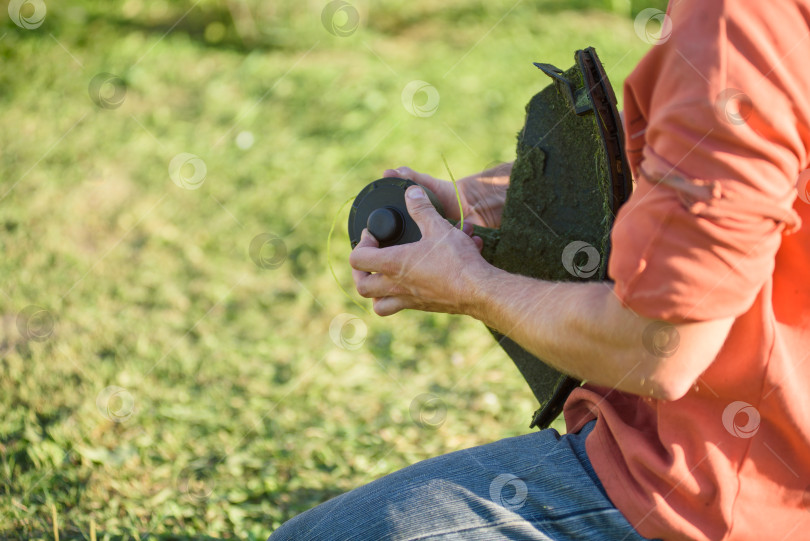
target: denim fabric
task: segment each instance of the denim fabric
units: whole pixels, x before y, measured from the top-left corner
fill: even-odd
[[[320,540],[534,540],[553,541],[610,540],[638,541],[643,539],[611,503],[592,468],[585,451],[585,440],[596,422],[592,420],[577,434],[560,435],[552,428],[425,460],[337,497],[289,520],[271,535],[270,541],[295,540],[315,541]]]

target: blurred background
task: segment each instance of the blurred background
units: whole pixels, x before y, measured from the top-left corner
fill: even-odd
[[[56,524],[61,539],[264,538],[285,520],[333,496],[422,459],[526,432],[535,401],[515,368],[481,324],[465,317],[408,312],[384,319],[364,313],[343,294],[330,273],[326,251],[329,228],[336,219],[331,258],[338,281],[360,301],[351,284],[345,202],[387,168],[405,165],[447,179],[442,154],[457,178],[512,158],[526,102],[550,81],[531,65],[536,60],[569,68],[576,49],[595,46],[617,91],[654,39],[663,1],[612,0],[389,0],[198,0],[10,0],[0,16],[0,277],[0,537],[53,538]]]

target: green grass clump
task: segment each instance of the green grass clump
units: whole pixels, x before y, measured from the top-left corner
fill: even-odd
[[[515,368],[478,322],[455,316],[406,312],[386,320],[361,313],[336,287],[325,260],[326,235],[338,206],[389,167],[406,165],[442,176],[442,153],[458,177],[512,156],[526,101],[548,82],[531,61],[570,66],[574,49],[595,45],[617,88],[646,49],[628,17],[597,10],[572,12],[554,2],[462,1],[354,2],[360,19],[356,31],[343,38],[329,33],[321,22],[325,2],[183,1],[152,0],[47,2],[47,15],[39,28],[23,30],[3,14],[0,26],[0,98],[4,127],[0,134],[0,375],[0,537],[51,538],[55,508],[62,539],[87,538],[93,524],[100,538],[263,538],[285,520],[330,497],[427,457],[525,432],[535,402]],[[442,98],[434,115],[422,119],[404,110],[401,93],[412,79],[430,82]],[[181,152],[197,155],[205,166],[205,177],[189,191],[171,180],[168,166]],[[334,265],[341,283],[350,290],[349,244],[342,216],[334,240]],[[179,167],[175,180],[192,179],[200,161]],[[102,73],[103,84],[93,93],[90,82]]]

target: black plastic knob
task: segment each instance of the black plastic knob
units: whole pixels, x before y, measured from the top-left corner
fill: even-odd
[[[366,228],[378,240],[380,248],[416,242],[421,238],[421,231],[408,212],[405,200],[405,192],[408,187],[417,184],[410,180],[394,177],[386,177],[370,183],[358,194],[353,203],[349,214],[348,227],[349,237],[353,248],[359,243],[362,230]],[[441,204],[433,193],[423,187],[429,198],[439,213],[444,217],[444,211]]]
[[[405,229],[405,222],[403,216],[396,208],[390,206],[386,206],[374,210],[369,215],[367,222],[368,231],[379,241],[386,244],[393,245],[398,241]]]

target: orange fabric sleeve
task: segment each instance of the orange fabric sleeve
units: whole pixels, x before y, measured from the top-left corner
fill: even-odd
[[[785,70],[780,63],[806,32],[805,20],[787,23],[786,33],[774,37],[767,20],[754,20],[737,13],[727,16],[700,14],[702,10],[730,9],[723,3],[690,2],[687,10],[694,32],[717,36],[708,42],[683,33],[651,51],[625,84],[625,112],[629,159],[638,188],[618,214],[612,234],[613,251],[608,273],[615,282],[614,290],[625,305],[644,316],[675,322],[705,320],[741,315],[750,307],[763,284],[771,277],[782,234],[796,229],[801,223],[793,208],[797,172],[807,166],[810,76]],[[770,11],[780,18],[779,27],[785,28],[785,15],[775,7]]]

